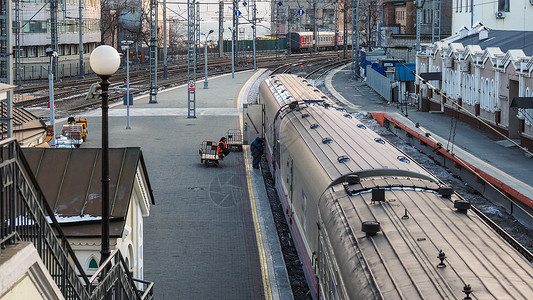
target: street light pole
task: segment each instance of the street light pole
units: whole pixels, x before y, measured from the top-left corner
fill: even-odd
[[[50,58],[49,73],[48,72],[49,88],[49,96],[50,118],[50,124],[52,127],[53,134],[51,142],[53,148],[54,147],[56,146],[56,141],[55,134],[56,136],[55,125],[55,115],[54,92],[54,85],[53,83],[54,79],[53,70],[54,58],[58,56],[57,52],[55,50],[54,52],[52,48],[47,48],[45,51]]]
[[[206,35],[202,33],[202,35],[205,35],[204,52],[204,56],[205,60],[204,65],[205,74],[204,89],[208,89],[208,61],[207,42],[209,35],[213,33],[215,31],[211,30],[210,30],[208,34]]]
[[[93,50],[90,57],[90,64],[92,69],[101,79],[100,85],[102,89],[101,99],[102,97],[102,180],[102,232],[101,253],[100,266],[104,263],[110,255],[109,234],[109,165],[108,110],[108,89],[110,84],[108,80],[118,69],[120,65],[120,57],[118,53],[113,47],[106,45],[102,45]],[[104,275],[108,271],[105,268]]]
[[[123,47],[122,45],[122,49],[126,51],[126,62],[127,66],[126,67],[127,72],[126,87],[126,93],[127,113],[127,124],[126,129],[131,129],[130,124],[130,94],[129,89],[130,85],[129,78],[129,53],[130,45],[133,44],[133,41],[122,41]]]

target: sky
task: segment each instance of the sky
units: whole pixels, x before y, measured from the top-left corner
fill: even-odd
[[[218,15],[219,7],[218,0],[197,0],[200,4],[200,33],[208,33],[211,29],[215,32],[209,36],[209,40],[218,41]],[[262,0],[257,0],[257,13],[256,15],[258,20],[257,24],[257,37],[264,37],[270,35],[270,1]],[[250,0],[240,0],[239,4],[239,9],[241,13],[239,20],[239,39],[252,39],[252,30],[248,20],[251,20],[252,12],[248,2]],[[175,18],[181,21],[181,28],[186,31],[187,19],[187,5],[185,0],[171,1],[173,0],[167,0],[167,19]],[[227,28],[232,26],[232,18],[233,6],[232,1],[224,0],[224,39],[231,39],[231,32]],[[242,5],[245,1],[247,5]]]

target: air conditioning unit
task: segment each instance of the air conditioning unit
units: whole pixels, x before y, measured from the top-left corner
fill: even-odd
[[[466,60],[462,60],[464,61],[460,61],[460,71],[463,72],[469,72],[470,70],[470,61]]]
[[[497,11],[495,15],[497,19],[504,19],[505,17],[505,12],[501,11]]]

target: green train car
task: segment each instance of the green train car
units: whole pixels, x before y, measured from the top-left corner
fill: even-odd
[[[285,50],[287,47],[286,37],[276,39],[256,39],[256,51],[266,51]],[[237,45],[238,49],[235,50],[242,51],[248,51],[253,52],[253,40],[239,40]],[[231,40],[224,40],[223,47],[224,52],[231,52],[232,42]]]

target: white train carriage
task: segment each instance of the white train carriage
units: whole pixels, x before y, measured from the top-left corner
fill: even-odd
[[[472,212],[463,213],[470,205],[440,183],[435,177],[388,142],[331,102],[326,96],[304,79],[291,75],[270,76],[260,86],[259,102],[264,106],[264,133],[267,154],[287,220],[314,298],[327,299],[460,299],[470,296],[479,299],[530,299],[533,294],[533,268],[530,262]]]

